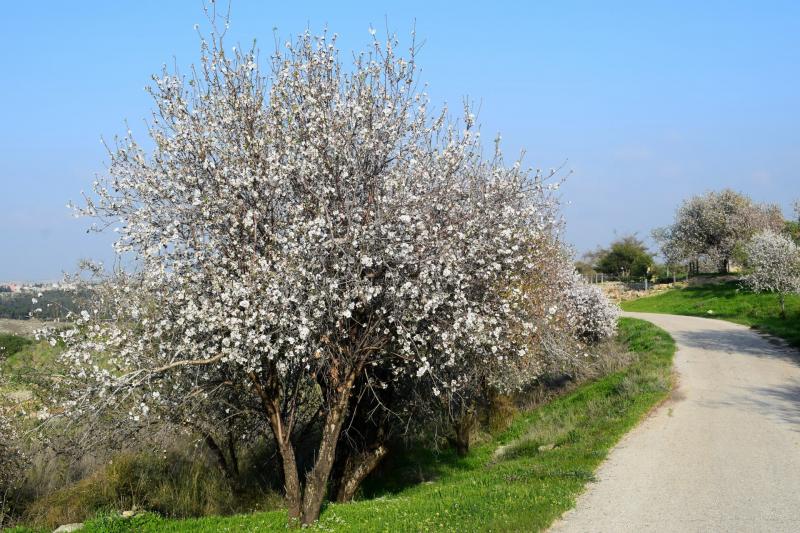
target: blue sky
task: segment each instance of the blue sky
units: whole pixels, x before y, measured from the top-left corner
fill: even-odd
[[[572,173],[563,189],[568,240],[581,252],[632,231],[646,237],[653,227],[668,223],[682,197],[728,186],[762,200],[781,204],[788,216],[791,199],[800,197],[800,3],[771,1],[573,2],[325,2],[233,0],[229,44],[257,39],[266,55],[274,46],[273,29],[284,39],[308,29],[338,32],[343,51],[367,45],[370,25],[382,30],[387,25],[406,42],[415,20],[418,40],[425,41],[419,59],[433,101],[458,108],[465,95],[480,104],[479,122],[487,139],[500,132],[508,156],[526,148],[528,165],[545,168],[565,165]],[[141,138],[151,105],[143,88],[164,63],[187,67],[199,57],[195,22],[206,28],[200,0],[163,1],[1,2],[0,53],[0,280],[56,279],[84,256],[109,260],[111,235],[85,234],[86,222],[72,219],[64,204],[79,197],[103,169],[107,158],[99,140],[126,131],[125,120]]]

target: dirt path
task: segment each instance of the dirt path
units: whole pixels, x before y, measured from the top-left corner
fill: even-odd
[[[668,331],[679,345],[675,361],[678,382],[674,396],[620,442],[597,472],[597,479],[579,499],[576,507],[551,528],[552,532],[755,532],[800,532],[800,354],[743,326],[712,319],[625,312],[629,316],[648,320]]]

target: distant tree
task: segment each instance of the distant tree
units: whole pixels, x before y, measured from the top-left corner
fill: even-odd
[[[579,260],[574,261],[574,270],[581,274],[584,278],[589,279],[598,273],[597,267],[596,267],[598,260],[600,254],[604,252],[603,248],[598,248],[594,250],[585,252]]]
[[[610,247],[599,251],[595,265],[597,270],[607,274],[626,275],[638,277],[646,275],[648,271],[654,264],[653,258],[643,241],[630,234],[611,243]]]
[[[23,320],[33,317],[43,320],[51,320],[64,319],[69,312],[78,308],[81,300],[86,298],[90,289],[75,291],[55,289],[49,290],[44,289],[38,292],[3,293],[0,299],[0,318],[5,318]]]
[[[687,199],[677,210],[674,223],[670,226],[656,230],[663,254],[674,260],[678,258],[695,261],[705,258],[717,264],[720,272],[725,273],[729,271],[731,262],[747,241],[757,232],[763,230],[781,231],[784,223],[780,209],[777,205],[755,203],[750,197],[728,189],[719,192],[713,191]]]
[[[785,221],[784,233],[788,235],[794,242],[800,244],[800,200],[798,200],[793,203],[794,217],[795,218]]]
[[[685,258],[677,239],[672,238],[671,233],[671,228],[667,227],[665,228],[656,228],[652,233],[652,237],[659,247],[661,255],[664,259],[664,264],[672,273],[673,281],[677,281],[677,272],[682,269],[682,264]]]
[[[800,222],[792,220],[786,220],[783,232],[796,243],[800,244]]]
[[[785,301],[786,295],[800,292],[800,248],[787,236],[767,230],[755,235],[746,245],[747,265],[751,271],[743,278],[744,285],[756,292],[773,292],[778,294],[782,317],[786,318]]]
[[[580,274],[586,278],[589,278],[597,273],[592,263],[586,261],[580,260],[574,263],[575,270]]]

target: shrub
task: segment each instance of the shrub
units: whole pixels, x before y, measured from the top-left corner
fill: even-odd
[[[27,520],[39,526],[50,527],[65,523],[80,522],[100,512],[140,509],[157,512],[166,516],[183,518],[216,514],[228,514],[234,511],[234,495],[231,487],[221,474],[204,461],[190,458],[183,454],[171,452],[164,455],[146,454],[130,454],[119,456],[102,469],[70,486],[46,495],[32,503],[26,512]]]
[[[9,418],[0,409],[0,527],[9,522],[14,510],[16,499],[16,492],[19,488],[23,475],[23,471],[26,459],[19,446],[19,437]]]
[[[747,265],[751,270],[743,279],[744,285],[756,292],[773,292],[778,294],[781,310],[781,316],[785,318],[785,295],[800,292],[800,248],[787,236],[770,231],[764,231],[755,235],[744,248],[747,255]]]
[[[601,289],[584,281],[579,275],[575,274],[573,278],[573,282],[567,293],[568,314],[571,319],[575,336],[584,343],[595,343],[612,336],[616,333],[619,310],[618,306],[609,300]]]
[[[32,343],[29,339],[17,335],[5,334],[0,334],[0,362],[13,355]]]

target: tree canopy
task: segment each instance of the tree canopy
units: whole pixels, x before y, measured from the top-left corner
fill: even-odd
[[[646,275],[648,271],[654,264],[653,258],[643,241],[631,235],[622,237],[611,243],[608,248],[597,251],[595,257],[595,264],[598,271],[608,274],[640,277]]]
[[[672,225],[654,230],[654,235],[659,242],[663,253],[670,260],[694,260],[705,259],[716,264],[721,272],[727,272],[733,260],[748,240],[756,233],[763,230],[781,231],[784,223],[782,214],[778,206],[770,204],[758,204],[747,196],[730,189],[712,191],[685,200],[676,212],[674,221]]]
[[[790,238],[785,235],[766,230],[754,235],[745,247],[749,272],[743,279],[744,285],[757,292],[773,292],[778,294],[781,310],[781,314],[785,319],[785,295],[800,292],[800,249]]]

